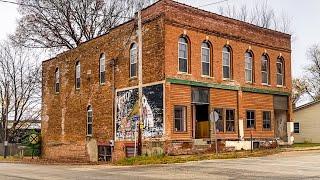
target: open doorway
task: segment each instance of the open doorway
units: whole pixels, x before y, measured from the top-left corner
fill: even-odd
[[[209,114],[209,105],[207,104],[203,105],[195,104],[193,110],[194,108],[194,113],[195,131],[195,138],[198,139],[209,138],[210,136],[209,132],[210,132]]]

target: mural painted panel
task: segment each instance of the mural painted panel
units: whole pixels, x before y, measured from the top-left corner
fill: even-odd
[[[144,138],[158,138],[162,137],[163,133],[163,84],[159,84],[157,85],[149,86],[143,88],[142,105],[143,109],[142,120],[143,126],[142,133]],[[134,117],[139,115],[138,94],[138,88],[134,89],[117,92],[117,104],[116,127],[116,138],[119,140],[134,140],[135,124]]]

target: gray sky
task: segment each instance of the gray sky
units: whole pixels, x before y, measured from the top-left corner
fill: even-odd
[[[320,43],[320,22],[318,18],[320,18],[320,1],[318,0],[268,0],[268,4],[272,7],[280,14],[284,11],[291,19],[291,28],[293,32],[294,40],[292,43],[292,50],[293,76],[298,77],[302,75],[302,71],[307,62],[306,57],[306,51],[308,47],[315,43]],[[5,40],[7,35],[14,32],[17,16],[18,18],[17,6],[12,4],[2,3],[0,1],[0,21],[1,25],[0,32],[0,40]],[[221,6],[231,5],[240,6],[243,4],[247,4],[249,6],[254,4],[262,0],[228,0],[228,1],[217,4],[211,6],[203,7],[205,9],[209,11],[218,12],[218,7]],[[178,1],[194,6],[198,6],[206,4],[213,2],[217,2],[222,0],[178,0]]]

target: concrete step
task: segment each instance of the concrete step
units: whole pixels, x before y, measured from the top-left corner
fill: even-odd
[[[203,139],[195,139],[194,138],[193,143],[194,146],[198,146],[201,145],[199,146],[204,145],[208,145],[208,141]]]

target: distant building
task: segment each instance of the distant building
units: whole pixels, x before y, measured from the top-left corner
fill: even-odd
[[[39,120],[22,120],[16,125],[16,129],[15,134],[11,138],[9,141],[9,143],[21,143],[23,139],[26,135],[32,131],[35,131],[39,133],[41,132],[41,121]],[[15,121],[11,120],[9,120],[8,123],[8,129],[12,128],[13,125]]]
[[[217,136],[220,141],[229,141],[250,140],[251,132],[255,141],[266,141],[278,139],[288,141],[287,126],[292,125],[291,90],[291,35],[267,29],[202,10],[170,0],[161,0],[142,10],[143,41],[142,45],[143,67],[143,94],[142,137],[143,153],[152,153],[183,154],[195,152],[199,146],[209,147],[214,137],[213,121],[209,121],[209,113],[215,110],[219,117],[217,124]],[[43,62],[43,94],[42,119],[43,157],[54,159],[77,159],[95,161],[99,159],[118,158],[132,155],[135,137],[135,122],[139,113],[138,96],[138,53],[137,18],[112,29],[109,33],[84,43],[78,47]]]
[[[316,143],[320,143],[320,101],[315,101],[298,107],[293,111],[294,123],[294,142],[301,143],[305,142]]]

